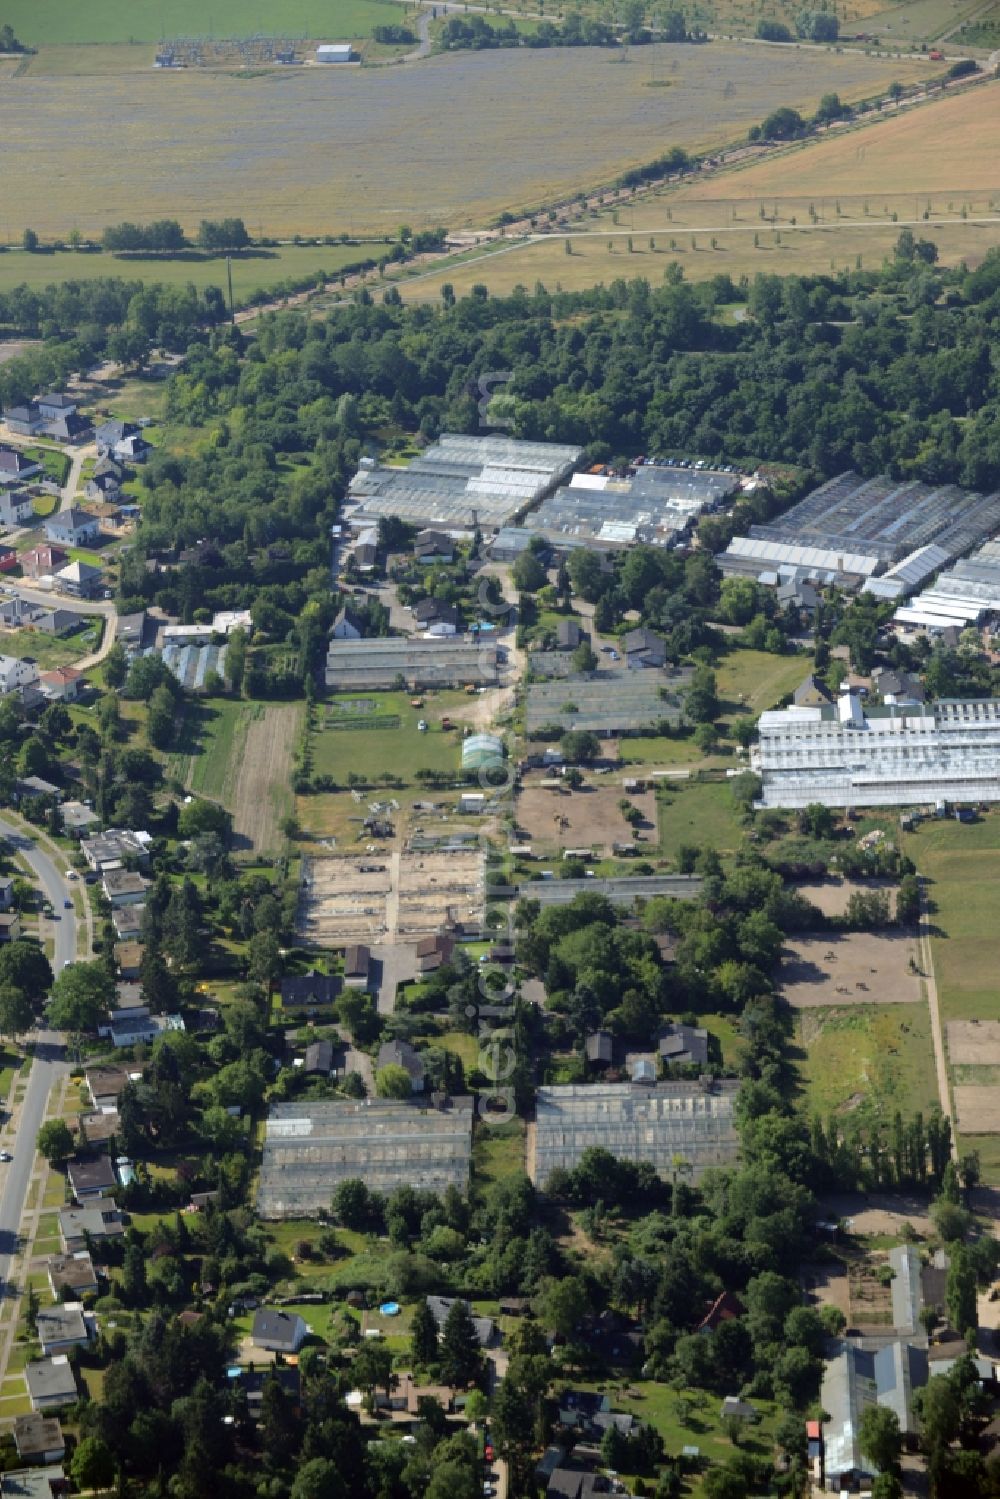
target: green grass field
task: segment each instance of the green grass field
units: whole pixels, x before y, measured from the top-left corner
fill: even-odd
[[[459,705],[468,705],[469,698],[462,692],[444,691],[422,694],[423,708],[412,708],[409,694],[397,692],[339,695],[320,708],[319,726],[311,739],[313,774],[333,776],[342,786],[352,771],[371,777],[394,775],[411,784],[418,769],[458,773],[461,761],[461,739],[459,731],[442,731],[439,719]],[[357,711],[350,705],[362,701],[371,708]],[[417,725],[422,718],[429,726],[428,732],[419,732]],[[385,727],[377,727],[376,720],[387,720]],[[353,722],[361,727],[336,727]],[[364,726],[371,719],[373,727]]]
[[[718,695],[723,706],[723,720],[749,713],[755,715],[776,705],[781,698],[795,689],[811,669],[811,663],[805,655],[779,656],[759,651],[739,649],[723,658],[716,669]]]
[[[193,793],[224,802],[232,773],[232,763],[238,760],[254,705],[222,698],[205,701],[191,701],[186,704],[181,734],[169,761],[167,773],[182,782]]]
[[[898,1109],[907,1117],[920,1110],[927,1114],[938,1101],[928,1011],[925,1005],[872,1005],[801,1011],[796,1014],[796,1043],[802,1054],[799,1063],[801,1108],[808,1114],[839,1115],[856,1111],[885,1120]]]
[[[225,257],[201,256],[195,252],[174,258],[138,258],[91,252],[49,251],[31,254],[19,249],[6,249],[0,256],[0,293],[24,284],[34,289],[65,281],[83,281],[107,277],[180,286],[193,285],[200,291],[215,285],[228,297]],[[256,250],[232,257],[234,302],[239,305],[249,302],[257,293],[289,280],[315,275],[317,281],[337,276],[343,267],[377,255],[385,248],[381,240],[343,245],[288,245]]]
[[[951,820],[928,820],[906,839],[906,849],[927,881],[927,894],[931,909],[933,954],[943,1022],[950,1018],[987,1018],[996,1015],[996,944],[993,927],[1000,898],[1000,812],[992,810],[974,824],[961,824]]]
[[[338,40],[369,36],[374,25],[391,24],[401,17],[404,9],[390,0],[288,0],[260,0],[250,7],[242,0],[212,0],[207,7],[198,0],[132,0],[126,7],[117,0],[96,0],[83,7],[69,0],[9,0],[3,15],[21,42],[28,45],[131,42],[155,42],[164,38],[193,37],[238,38],[258,34]]]
[[[680,845],[692,845],[699,849],[713,847],[721,854],[734,852],[743,836],[729,784],[725,782],[700,782],[692,781],[672,786],[670,797],[664,796],[659,803],[660,851],[665,857],[676,860]]]
[[[32,658],[37,662],[40,670],[48,670],[72,664],[96,649],[100,641],[101,625],[89,625],[65,638],[56,638],[34,630],[0,631],[0,653],[20,658]]]

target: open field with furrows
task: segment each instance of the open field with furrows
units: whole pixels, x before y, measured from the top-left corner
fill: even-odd
[[[801,1108],[810,1115],[847,1115],[857,1111],[887,1120],[898,1109],[907,1117],[921,1109],[925,1114],[938,1102],[928,1007],[924,1006],[874,1005],[859,1007],[836,1007],[799,1011],[795,1018]]]
[[[606,180],[676,144],[697,150],[733,140],[780,104],[811,110],[828,89],[852,99],[927,75],[926,62],[801,49],[793,62],[777,48],[719,43],[701,47],[649,47],[625,59],[597,48],[451,54],[397,69],[287,69],[252,77],[191,71],[108,77],[97,93],[86,79],[15,76],[0,91],[0,134],[7,148],[5,183],[18,212],[9,234],[31,224],[43,237],[77,228],[92,235],[127,212],[136,221],[172,215],[192,229],[203,215],[241,214],[251,228],[285,233],[384,232],[400,223],[481,225],[502,210],[525,208]],[[107,120],[116,123],[116,150],[107,150]],[[587,99],[587,129],[581,129],[577,106]]]
[[[225,257],[201,256],[195,252],[175,257],[124,257],[107,254],[55,251],[34,254],[12,249],[0,254],[0,294],[22,284],[37,289],[55,283],[111,277],[129,281],[185,286],[192,283],[199,291],[214,285],[229,299]],[[376,257],[386,249],[382,241],[325,246],[287,245],[250,251],[232,256],[233,294],[237,305],[279,283],[313,275],[317,281],[335,276],[345,266]]]
[[[281,822],[294,810],[290,782],[292,752],[303,712],[301,704],[231,702],[222,699],[209,703],[192,703],[187,706],[181,740],[171,758],[170,771],[192,792],[222,803],[233,813],[236,849],[276,853],[282,841]]]
[[[207,6],[199,0],[132,0],[125,6],[118,0],[96,0],[83,7],[74,0],[8,0],[3,15],[23,44],[38,46],[52,44],[152,42],[171,37],[244,37],[256,33],[342,40],[369,35],[374,25],[397,23],[404,9],[392,0],[258,0],[250,7],[242,0],[212,0]]]

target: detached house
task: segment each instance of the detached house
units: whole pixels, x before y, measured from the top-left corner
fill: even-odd
[[[74,507],[67,510],[58,512],[45,523],[45,533],[48,540],[60,546],[73,547],[84,547],[98,540],[100,528],[98,519],[87,511]]]
[[[44,421],[54,421],[76,415],[78,403],[75,399],[62,392],[51,392],[38,398],[37,407]]]
[[[15,488],[0,491],[0,524],[10,527],[26,525],[34,520],[34,510],[32,498],[26,491]]]
[[[36,579],[52,575],[65,566],[68,560],[68,554],[60,548],[44,543],[42,543],[20,554],[23,573],[27,578]]]
[[[0,654],[0,696],[39,683],[39,674],[37,663],[32,658],[20,658]]]
[[[0,486],[14,486],[26,482],[43,474],[43,466],[17,450],[5,445],[0,444]]]
[[[337,615],[331,632],[332,638],[336,639],[359,640],[364,636],[364,622],[362,617],[346,604]]]
[[[665,666],[667,658],[666,643],[662,637],[644,627],[628,632],[624,637],[622,643],[627,665],[630,669],[661,668]]]
[[[39,681],[42,692],[52,701],[77,701],[84,682],[83,673],[74,667],[64,666],[41,673]]]
[[[283,1354],[293,1354],[298,1352],[308,1333],[307,1326],[301,1316],[278,1309],[262,1308],[255,1313],[252,1331],[252,1342],[257,1347]]]
[[[111,420],[100,424],[95,430],[95,439],[99,453],[108,454],[120,460],[140,463],[144,462],[152,450],[151,445],[142,435],[139,427],[133,422]]]
[[[38,403],[28,402],[7,409],[4,418],[7,427],[10,432],[20,436],[30,437],[36,435],[44,430],[47,419],[43,414]]]

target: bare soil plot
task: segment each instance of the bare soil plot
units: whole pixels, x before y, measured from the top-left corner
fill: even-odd
[[[440,931],[444,926],[457,924],[464,927],[478,927],[483,918],[484,898],[484,853],[476,846],[466,850],[405,852],[400,859],[394,934],[400,938],[415,938]]]
[[[981,1084],[955,1083],[953,1092],[958,1128],[965,1135],[1000,1133],[1000,1090],[993,1084]]]
[[[839,1219],[850,1220],[850,1232],[862,1237],[871,1235],[886,1236],[901,1235],[906,1224],[910,1225],[921,1237],[929,1237],[933,1232],[933,1226],[928,1215],[926,1200],[901,1194],[834,1194],[819,1199],[823,1214]]]
[[[137,221],[174,216],[193,231],[209,204],[216,216],[241,215],[252,228],[281,234],[394,229],[400,223],[481,226],[502,209],[522,209],[609,179],[662,153],[665,142],[697,150],[742,137],[771,110],[783,105],[810,112],[831,89],[847,100],[882,91],[894,77],[905,83],[928,73],[927,62],[803,48],[790,56],[780,48],[712,42],[711,46],[649,46],[626,58],[599,48],[468,52],[432,57],[416,66],[392,68],[298,68],[245,77],[168,70],[103,77],[99,89],[83,77],[14,76],[0,93],[0,136],[8,147],[4,183],[19,215],[7,226],[13,236],[29,224],[45,237],[78,229],[93,236],[121,218],[123,202]],[[129,143],[128,152],[107,152],[107,119]],[[586,99],[586,124],[581,128],[579,102]]]
[[[946,1026],[948,1054],[952,1065],[1000,1065],[1000,1021],[972,1020],[968,1021],[949,1021]]]
[[[850,1263],[848,1271],[849,1279],[849,1322],[853,1325],[887,1327],[892,1325],[891,1289],[878,1278],[878,1264],[866,1257]]]
[[[858,130],[835,131],[825,138],[777,159],[764,159],[731,175],[734,196],[745,198],[786,198],[818,191],[824,196],[890,193],[944,194],[959,207],[964,193],[1000,188],[1000,111],[997,87],[987,84],[924,106],[907,109]],[[683,188],[677,196],[680,201],[718,199],[720,178]]]
[[[256,852],[276,851],[282,845],[281,821],[291,813],[293,802],[290,784],[292,751],[299,729],[303,710],[301,704],[269,704],[261,715],[251,720],[247,727],[242,757],[235,779],[233,797],[235,834]]]
[[[920,975],[910,970],[910,959],[917,960],[917,945],[912,937],[898,932],[837,934],[797,937],[785,944],[780,976],[782,992],[787,1002],[794,1008],[864,1004],[919,1003],[923,999]]]
[[[337,947],[356,942],[373,943],[384,935],[386,928],[386,906],[391,883],[389,860],[385,854],[356,858],[329,858],[303,861],[297,930],[301,940],[319,945]]]
[[[807,900],[829,918],[846,914],[851,895],[856,892],[869,892],[877,889],[894,890],[894,882],[887,880],[854,880],[841,877],[832,877],[826,879],[801,883],[795,889]]]
[[[517,798],[516,813],[518,826],[531,834],[534,851],[544,858],[570,848],[591,848],[597,852],[610,854],[613,843],[631,842],[635,834],[617,805],[625,796],[619,777],[606,777],[603,784],[592,781],[578,791],[558,791],[542,789],[540,782],[545,776],[534,777],[529,773]],[[639,830],[655,843],[657,823],[656,792],[628,793],[627,799],[642,813],[644,821]]]
[[[851,1312],[849,1276],[846,1267],[839,1261],[832,1260],[827,1262],[810,1262],[802,1265],[799,1277],[807,1303],[817,1307],[829,1305],[836,1307],[849,1319]]]

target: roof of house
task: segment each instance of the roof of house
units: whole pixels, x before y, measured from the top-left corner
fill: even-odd
[[[102,876],[104,887],[109,895],[142,893],[147,887],[147,882],[139,873],[125,869],[106,869]]]
[[[114,1188],[117,1184],[112,1164],[108,1155],[102,1154],[92,1158],[70,1160],[67,1167],[67,1175],[75,1196]]]
[[[264,1343],[294,1352],[301,1342],[305,1327],[303,1319],[297,1314],[274,1308],[261,1308],[255,1314],[252,1332],[253,1341],[258,1344]]]
[[[371,961],[370,949],[364,944],[352,944],[347,947],[345,953],[345,977],[367,977],[370,971]]]
[[[82,586],[97,579],[102,576],[102,569],[98,566],[78,561],[73,561],[59,571],[58,576],[63,582]]]
[[[283,1005],[287,1007],[328,1004],[333,1002],[342,989],[342,982],[339,977],[312,972],[305,975],[284,976],[281,981],[281,996]]]
[[[449,1313],[459,1298],[431,1295],[426,1298],[427,1305],[435,1319],[439,1330],[443,1329]],[[478,1340],[483,1347],[488,1346],[495,1336],[496,1324],[492,1318],[473,1315],[472,1320]],[[471,1311],[469,1303],[465,1302],[466,1307]]]
[[[579,623],[573,619],[565,619],[558,622],[556,633],[559,646],[565,648],[575,648],[581,641],[581,631]]]
[[[661,1031],[659,1042],[659,1054],[662,1059],[669,1064],[705,1065],[709,1060],[708,1029],[681,1024],[670,1024]]]
[[[60,1452],[65,1449],[61,1425],[57,1418],[36,1413],[14,1417],[14,1440],[20,1458],[41,1457],[50,1452]]]
[[[128,1074],[124,1068],[111,1064],[98,1064],[85,1068],[85,1078],[92,1097],[113,1096],[117,1098],[129,1080]]]
[[[88,1332],[82,1309],[79,1303],[64,1303],[46,1308],[40,1308],[36,1315],[36,1328],[39,1341],[43,1344],[71,1340],[84,1340],[88,1338]]]
[[[83,679],[83,673],[75,667],[69,666],[61,666],[40,673],[40,681],[52,686],[63,686],[70,685]]]
[[[376,1064],[378,1069],[391,1065],[403,1067],[414,1082],[424,1082],[425,1068],[419,1054],[409,1042],[404,1040],[393,1040],[382,1044],[378,1053]]]
[[[76,1401],[78,1392],[72,1366],[65,1355],[57,1355],[50,1358],[28,1363],[24,1371],[29,1393],[33,1400],[42,1399],[49,1402],[62,1398],[67,1404]]]
[[[614,1044],[612,1033],[605,1031],[597,1031],[587,1036],[585,1045],[587,1060],[593,1062],[609,1063],[613,1062]]]
[[[737,1297],[728,1291],[724,1291],[717,1297],[701,1320],[695,1328],[695,1332],[713,1331],[724,1322],[738,1318],[744,1314],[744,1307]]]
[[[0,1496],[4,1499],[51,1499],[57,1488],[61,1493],[65,1488],[65,1480],[62,1468],[49,1466],[37,1467],[5,1473],[0,1478]]]
[[[793,701],[796,706],[816,706],[826,703],[832,703],[833,697],[826,685],[815,674],[809,673],[794,691]]]
[[[78,401],[63,392],[50,392],[38,398],[40,402],[51,408],[64,411],[75,411]]]
[[[68,510],[58,511],[48,521],[48,526],[57,526],[62,530],[70,529],[74,530],[96,526],[96,518],[87,511],[72,505]]]
[[[87,1234],[96,1239],[121,1237],[124,1233],[124,1222],[121,1212],[112,1206],[95,1204],[76,1207],[66,1207],[59,1211],[60,1229],[66,1240]]]
[[[329,1075],[333,1067],[333,1043],[329,1040],[321,1040],[310,1044],[306,1049],[303,1067],[305,1072],[325,1075]]]
[[[340,610],[334,620],[334,629],[339,624],[346,622],[363,634],[365,623],[364,617],[357,611],[345,604]]]
[[[622,646],[626,654],[642,653],[651,652],[666,658],[666,642],[662,637],[645,627],[640,627],[626,633],[622,640]]]
[[[54,1285],[59,1289],[64,1286],[76,1291],[84,1291],[96,1285],[96,1274],[91,1256],[88,1251],[81,1251],[75,1254],[50,1256],[47,1261],[47,1270]]]

